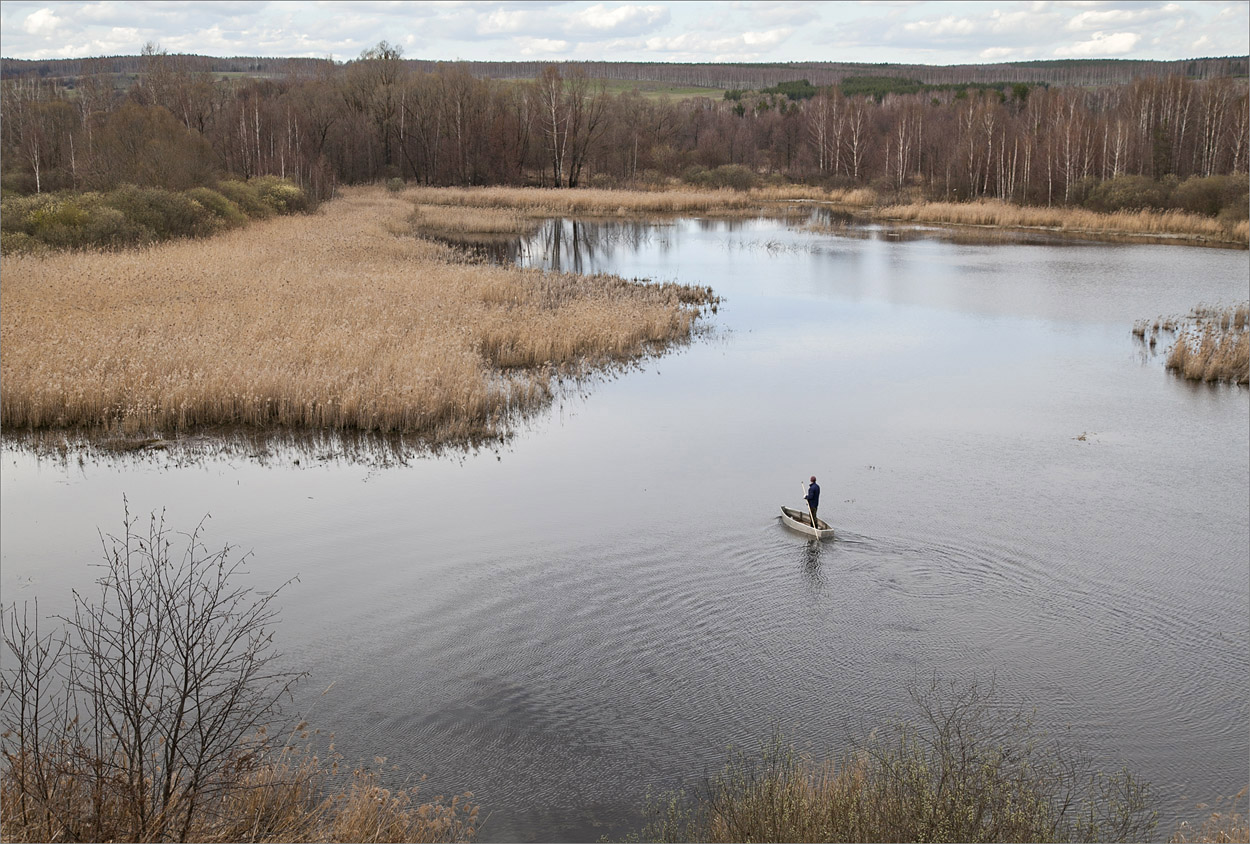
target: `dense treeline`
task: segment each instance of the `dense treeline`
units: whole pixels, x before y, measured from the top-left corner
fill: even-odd
[[[1238,56],[1166,61],[1107,59],[1076,59],[947,66],[837,62],[741,63],[570,62],[557,65],[563,75],[577,68],[591,78],[672,83],[717,88],[746,88],[761,89],[803,77],[820,86],[839,84],[847,77],[886,76],[913,78],[923,84],[942,85],[978,83],[987,84],[1002,80],[1040,84],[1091,86],[1126,83],[1145,77],[1184,76],[1193,80],[1250,75],[1250,57]],[[69,78],[101,72],[134,76],[144,70],[144,55],[100,58],[27,60],[0,58],[0,76],[7,78]],[[311,71],[330,60],[313,58],[223,57],[187,55],[179,57],[190,70],[220,74],[240,73],[274,75]],[[480,78],[512,79],[537,77],[546,63],[531,61],[473,61],[462,63],[471,75]],[[414,59],[404,61],[412,71],[435,72],[440,62]]]
[[[303,61],[270,78],[228,77],[199,69],[198,57],[173,56],[147,48],[135,84],[119,88],[111,71],[80,75],[71,89],[33,77],[6,79],[3,85],[3,186],[11,194],[69,189],[112,190],[125,183],[179,190],[215,183],[223,174],[244,180],[264,174],[292,179],[314,199],[327,197],[335,184],[397,179],[431,185],[538,184],[557,187],[645,182],[680,176],[706,183],[707,172],[726,172],[751,179],[787,179],[840,187],[863,185],[956,200],[989,197],[1031,204],[1083,203],[1096,194],[1107,207],[1169,206],[1179,185],[1204,198],[1206,212],[1230,206],[1228,176],[1247,173],[1250,108],[1246,79],[1145,76],[1125,84],[1089,88],[1016,84],[937,89],[919,72],[900,77],[923,85],[913,93],[848,94],[838,86],[819,86],[810,98],[790,99],[787,86],[743,92],[735,99],[692,98],[678,103],[649,99],[635,92],[612,95],[581,66],[538,65],[531,80],[501,80],[476,77],[466,64],[443,64],[421,70],[384,41],[348,64]]]

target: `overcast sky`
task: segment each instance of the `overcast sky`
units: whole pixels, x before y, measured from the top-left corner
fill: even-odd
[[[402,47],[404,57],[439,60],[601,60],[661,62],[735,62],[840,61],[948,64],[1094,57],[1168,60],[1250,53],[1250,2],[1118,2],[803,2],[783,0],[592,2],[381,2],[377,0],[310,2],[262,2],[249,0],[113,2],[5,0],[0,5],[0,56],[31,59],[136,54],[150,41],[170,52],[226,56],[313,56],[347,60],[383,40]]]

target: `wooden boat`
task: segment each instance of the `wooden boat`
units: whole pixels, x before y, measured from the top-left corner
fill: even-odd
[[[817,517],[815,529],[813,528],[811,514],[807,511],[783,506],[781,507],[782,515],[782,521],[790,528],[821,540],[834,538],[834,531],[824,520]]]

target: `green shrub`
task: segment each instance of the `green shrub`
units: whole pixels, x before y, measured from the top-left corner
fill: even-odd
[[[385,183],[387,190],[392,193],[397,193],[403,190],[405,184],[402,178],[394,177],[393,178],[387,179]]]
[[[255,186],[261,201],[279,214],[288,214],[303,211],[308,208],[308,201],[303,191],[289,180],[274,176],[260,176],[250,182]]]
[[[213,233],[217,227],[212,214],[203,206],[185,194],[175,193],[159,188],[142,188],[128,184],[106,195],[102,203],[122,212],[129,221],[150,230],[158,241],[178,237],[201,237]]]
[[[699,187],[712,189],[729,188],[736,190],[747,190],[757,185],[759,180],[755,174],[747,167],[740,165],[728,164],[709,170],[699,165],[694,165],[683,171],[682,178],[686,183]]]
[[[205,187],[198,187],[185,192],[188,197],[197,202],[213,215],[221,224],[223,228],[231,228],[243,225],[247,222],[247,217],[235,203],[219,192]]]
[[[18,231],[0,231],[0,255],[29,254],[44,251],[47,247],[43,243],[24,232]]]
[[[235,204],[243,214],[252,219],[265,219],[273,215],[275,209],[263,201],[255,183],[236,180],[221,181],[217,186],[217,190]]]
[[[80,246],[107,249],[115,249],[147,243],[157,239],[155,233],[146,227],[128,218],[119,209],[101,204],[91,209],[90,217],[83,229]]]
[[[1250,184],[1244,177],[1218,175],[1207,177],[1192,177],[1179,184],[1172,194],[1173,207],[1194,213],[1208,216],[1246,220],[1248,196]]]
[[[14,233],[20,232],[29,235],[33,234],[35,222],[48,206],[56,202],[55,196],[47,194],[36,194],[38,195],[6,197],[0,203],[0,231]]]
[[[1121,176],[1095,184],[1081,203],[1087,208],[1101,212],[1112,212],[1124,210],[1163,209],[1169,207],[1170,185],[1144,176]]]

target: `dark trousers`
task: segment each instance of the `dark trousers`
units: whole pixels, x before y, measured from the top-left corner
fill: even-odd
[[[808,505],[813,521],[812,527],[819,527],[816,521],[818,508],[817,505],[812,505],[809,501]]]

